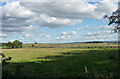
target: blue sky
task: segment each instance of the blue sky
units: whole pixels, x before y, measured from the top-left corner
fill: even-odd
[[[110,15],[112,12],[116,10],[118,6],[117,3],[118,2],[110,2],[107,0],[109,2],[105,2],[105,0],[102,1],[97,3],[79,2],[53,2],[55,3],[49,2],[30,2],[32,3],[26,2],[22,2],[14,0],[15,1],[10,1],[2,3],[0,6],[0,10],[2,10],[2,16],[1,14],[2,20],[2,33],[0,36],[1,42],[6,42],[10,41],[19,40],[23,42],[24,43],[32,43],[36,42],[43,43],[57,43],[76,42],[95,41],[116,41],[118,37],[117,38],[117,33],[113,33],[112,30],[112,26],[108,26],[108,21],[102,17],[106,14]]]
[[[7,5],[5,4],[8,2],[2,2],[0,5],[1,6]]]

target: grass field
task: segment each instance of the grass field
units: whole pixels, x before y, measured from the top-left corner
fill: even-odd
[[[35,47],[33,48],[45,48],[49,47],[58,48],[69,48],[76,47],[74,48],[79,47],[77,48],[88,46],[103,46],[101,47],[110,46],[118,46],[118,44],[116,43],[69,43],[63,44],[65,43],[61,44],[49,44],[37,43],[39,44],[24,44],[23,46],[24,48],[28,48],[32,47],[32,45]]]
[[[89,76],[87,77],[92,77],[96,78],[98,77],[101,79],[117,79],[118,75],[118,48],[21,48],[17,49],[2,49],[2,52],[6,55],[4,56],[8,56],[12,57],[12,60],[7,64],[3,64],[3,78],[8,78],[12,77],[23,78],[25,77],[30,78],[36,78],[41,77],[39,78],[48,77],[85,77],[84,67],[87,67],[88,71],[87,75]],[[62,45],[65,46],[65,45],[66,44]]]

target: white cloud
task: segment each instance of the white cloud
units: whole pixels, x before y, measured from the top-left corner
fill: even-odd
[[[83,21],[80,19],[85,18],[97,18],[104,17],[102,16],[106,13],[109,13],[116,9],[117,7],[116,3],[111,2],[109,6],[109,3],[101,2],[94,5],[90,4],[86,2],[78,2],[80,3],[72,2],[56,2],[52,3],[46,2],[40,2],[36,3],[32,2],[31,3],[27,2],[20,3],[19,1],[14,1],[10,3],[8,3],[2,7],[2,11],[3,15],[2,14],[3,20],[3,27],[7,27],[16,28],[22,27],[23,28],[27,26],[29,26],[35,23],[36,21],[40,23],[41,26],[47,26],[53,28],[69,26],[71,26],[79,22],[81,23]],[[10,33],[12,31],[11,29]],[[8,31],[10,30],[5,30]],[[84,10],[83,8],[84,6]],[[3,29],[4,32],[4,28]]]
[[[107,25],[102,25],[98,27],[92,26],[92,27],[87,25],[86,27],[82,28],[82,30],[80,30],[81,28],[78,29],[77,27],[77,29],[83,32],[87,31],[87,30],[90,32],[86,33],[88,32],[84,33],[82,33],[82,34],[78,32],[78,35],[77,32],[73,31],[69,32],[62,32],[61,35],[56,37],[56,41],[59,42],[66,42],[70,41],[68,42],[73,41],[71,42],[78,41],[84,41],[82,42],[89,41],[114,41],[118,40],[118,35],[116,33],[112,33],[111,28],[113,28]],[[93,30],[93,31],[89,31],[91,30]]]
[[[51,28],[63,27],[67,26],[71,26],[77,23],[81,23],[83,21],[81,20],[74,20],[62,18],[52,17],[45,15],[41,14],[38,20],[39,20],[40,25],[43,26],[47,26]]]
[[[2,9],[3,17],[7,17],[18,18],[30,18],[36,15],[35,14],[35,13],[32,12],[24,7],[23,8],[20,4],[20,2],[16,1],[14,2],[8,3],[2,7]]]
[[[74,37],[77,33],[78,32],[72,31],[70,32],[62,32],[61,35],[57,36],[56,39],[57,40],[62,41],[67,40],[72,38],[70,37]]]
[[[76,35],[78,33],[74,31],[73,31],[69,34]]]
[[[0,38],[5,38],[9,35],[5,34],[0,33]]]
[[[29,33],[25,34],[25,36],[26,38],[31,37],[34,35],[32,34],[27,34]]]
[[[22,2],[99,2],[104,0],[60,0],[59,1],[57,0],[19,0]],[[118,0],[105,0],[103,1],[106,2],[118,2]]]
[[[51,36],[47,34],[40,34],[41,37],[50,38],[51,38]]]
[[[45,14],[49,16],[56,17],[64,18],[75,19],[90,18],[102,18],[106,13],[110,13],[118,8],[117,2],[107,2],[101,1],[101,2],[94,4],[96,5],[90,4],[87,2],[77,2],[79,3],[75,2],[55,2],[53,3],[49,2],[45,2],[31,3],[33,2],[29,3],[22,3],[22,6],[26,7],[32,11],[37,13],[41,13]]]
[[[35,19],[36,14],[33,12],[24,7],[21,6],[19,1],[14,1],[10,3],[5,4],[7,5],[2,6],[2,28],[1,27],[0,30],[2,29],[2,32],[5,34],[9,34],[8,35],[13,33],[17,33],[28,32],[34,29],[35,28],[37,28],[33,26],[34,22],[35,21],[32,21],[37,19]],[[33,20],[31,19],[33,18]]]
[[[39,42],[41,40],[39,39],[35,39],[36,42]]]
[[[12,40],[8,40],[11,42],[16,41],[14,39],[10,39]]]
[[[99,32],[88,33],[84,35],[87,36],[97,36],[102,35],[106,35],[111,33],[111,31],[97,31]]]
[[[62,32],[62,35],[65,35],[66,33],[67,32]]]
[[[24,40],[26,38],[22,37],[17,38],[20,40]]]
[[[38,24],[39,23],[41,27],[48,26],[46,27],[54,28],[61,27],[72,26],[77,23],[81,23],[83,19],[93,18],[98,19],[102,18],[105,14],[107,14],[111,13],[118,8],[118,6],[116,2],[104,2],[105,0],[95,4],[90,4],[85,1],[83,2],[46,2],[30,2],[29,4],[29,1],[24,3],[17,1],[10,2],[3,6],[1,10],[1,6],[0,8],[0,12],[2,9],[2,26],[3,28],[1,29],[5,35],[0,35],[0,37],[5,37],[9,35],[7,34],[18,33],[22,33],[26,34],[25,37],[31,37],[30,33],[28,32],[33,32],[34,28],[35,30],[37,26],[34,26],[34,24]],[[93,31],[98,31],[98,30],[102,31],[101,34],[105,34],[110,32],[107,32],[112,28],[111,27],[105,26],[96,27],[96,26],[87,26],[84,28],[78,28],[76,29],[82,31],[86,30]],[[78,37],[74,37],[78,34],[77,33],[76,31],[72,31],[70,32],[64,32],[59,36],[55,38],[58,39],[65,39],[65,40],[69,39],[74,40],[80,38]],[[98,38],[102,37],[99,33],[95,32],[97,33],[92,33],[86,34],[86,37],[90,38],[90,35],[92,39],[93,38],[97,35],[100,37]],[[39,36],[47,38],[51,38],[51,36],[47,34],[42,34]],[[102,32],[104,31],[103,30],[108,31],[106,32]],[[79,37],[82,39],[84,39],[83,38]],[[19,38],[22,39],[24,38]],[[77,1],[79,0],[75,0]],[[84,37],[84,35],[82,36]]]
[[[90,26],[86,25],[86,27],[82,27],[76,28],[76,30],[81,31],[86,31],[84,30],[89,31],[112,31],[113,30],[113,26],[103,25],[98,26],[100,27],[94,26],[92,26],[88,25]]]
[[[118,35],[114,33],[115,34],[111,34],[111,31],[97,31],[99,32],[95,32],[91,33],[93,32],[85,34],[84,34],[79,37],[80,39],[81,37],[85,39],[83,40],[92,41],[96,41],[94,40],[100,41],[112,41],[110,40],[114,41],[112,40],[116,41],[118,39]],[[101,39],[102,39],[103,40],[101,40]]]
[[[63,32],[62,31],[61,36],[68,35],[76,35],[78,33],[74,31],[70,31],[72,32]]]

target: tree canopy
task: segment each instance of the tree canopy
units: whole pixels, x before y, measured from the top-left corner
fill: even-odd
[[[12,42],[14,43],[10,42],[6,43],[6,46],[9,48],[22,48],[23,44],[23,43],[18,40],[16,40],[14,41]]]

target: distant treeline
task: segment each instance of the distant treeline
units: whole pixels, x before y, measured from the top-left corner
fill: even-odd
[[[97,41],[92,41],[88,42],[85,43],[103,43],[105,42]]]

